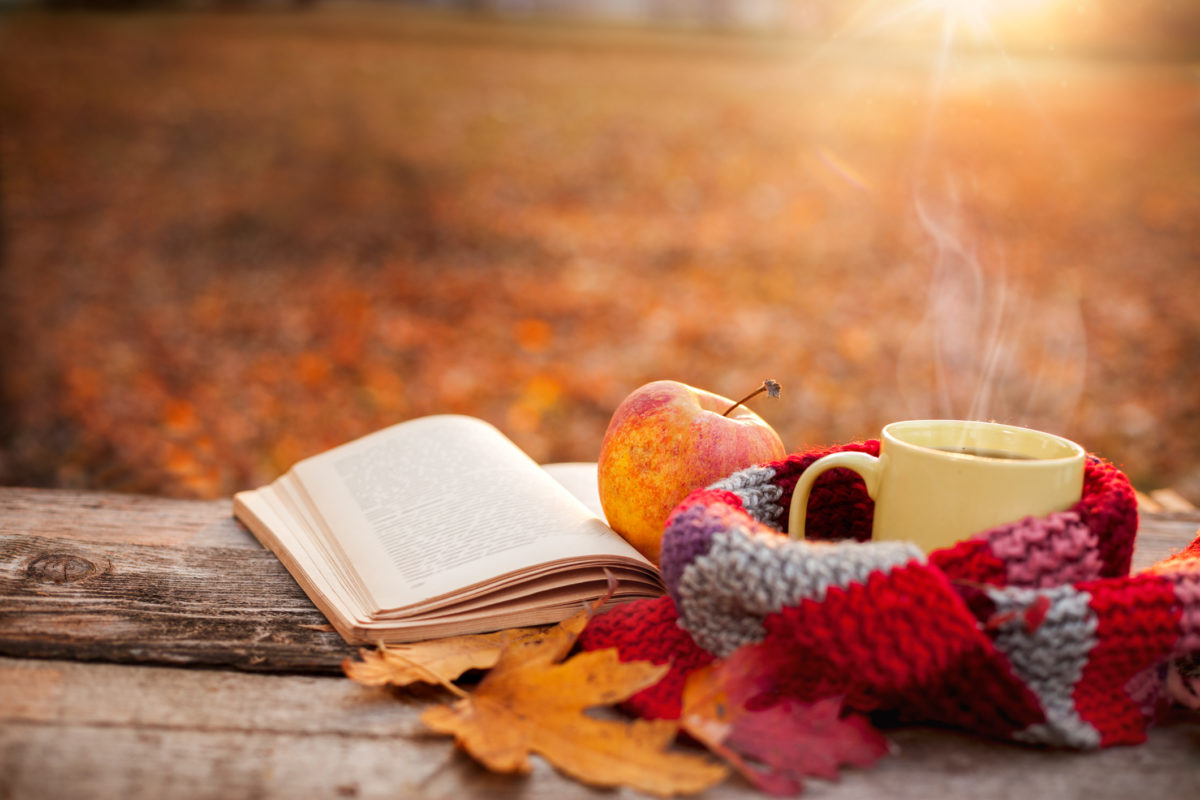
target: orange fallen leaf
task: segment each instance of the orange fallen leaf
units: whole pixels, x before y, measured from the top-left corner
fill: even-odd
[[[488,669],[495,665],[505,646],[542,633],[545,628],[515,628],[491,633],[460,636],[401,645],[381,645],[375,650],[360,650],[361,661],[343,660],[342,667],[346,675],[357,683],[369,686],[389,685],[402,687],[417,683],[445,683],[455,680],[471,669]]]
[[[679,728],[673,721],[601,719],[585,714],[586,709],[617,703],[660,680],[669,667],[645,662],[621,663],[615,649],[585,652],[563,661],[589,617],[584,610],[539,636],[512,641],[502,652],[499,659],[474,692],[449,705],[428,709],[421,719],[435,731],[454,736],[457,744],[490,770],[507,773],[527,773],[532,769],[528,754],[536,752],[573,778],[597,786],[626,786],[661,796],[699,792],[725,779],[729,770],[704,756],[669,749]]]

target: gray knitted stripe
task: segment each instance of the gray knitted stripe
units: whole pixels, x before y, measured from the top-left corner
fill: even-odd
[[[794,540],[769,532],[732,528],[714,535],[709,550],[686,567],[678,584],[680,624],[700,646],[720,657],[726,657],[742,645],[761,640],[765,633],[762,624],[763,617],[806,599],[823,600],[828,587],[864,583],[873,571],[884,571],[915,560],[924,563],[925,555],[916,545],[905,542],[880,542],[865,546],[856,542],[819,543]]]
[[[728,491],[738,496],[748,513],[757,520],[774,527],[781,527],[785,510],[779,502],[783,494],[783,489],[772,482],[776,476],[776,472],[772,468],[755,466],[744,469],[710,485],[711,489]]]
[[[1081,718],[1073,700],[1074,689],[1081,677],[1090,653],[1097,643],[1096,633],[1098,621],[1090,606],[1091,595],[1070,585],[1040,590],[1014,587],[988,590],[988,595],[996,605],[996,615],[1015,612],[1013,619],[1001,625],[994,635],[994,644],[1008,658],[1015,673],[1038,698],[1047,720],[1015,733],[1013,738],[1025,742],[1085,749],[1097,748],[1100,743],[1100,734],[1092,725]],[[1039,594],[1051,600],[1049,611],[1033,631],[1029,630],[1023,613]]]

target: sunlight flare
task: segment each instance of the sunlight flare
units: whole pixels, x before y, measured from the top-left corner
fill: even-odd
[[[994,4],[989,0],[926,0],[926,5],[940,11],[946,25],[953,26],[964,25],[975,33],[985,33],[989,28],[989,21]]]
[[[865,5],[851,24],[851,29],[900,33],[914,23],[920,29],[931,23],[940,29],[940,37],[944,41],[953,37],[956,32],[965,31],[978,39],[991,40],[1013,36],[1022,39],[1047,35],[1053,26],[1054,9],[1062,5],[1061,0],[873,0]]]

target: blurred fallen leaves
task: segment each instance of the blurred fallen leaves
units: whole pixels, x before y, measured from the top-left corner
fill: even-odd
[[[172,15],[11,15],[0,28],[0,227],[4,231],[0,312],[0,482],[213,498],[266,483],[304,457],[403,419],[451,410],[497,423],[537,461],[593,461],[613,408],[636,385],[670,377],[728,395],[772,373],[788,386],[786,398],[763,409],[789,449],[864,438],[940,396],[920,325],[940,254],[915,217],[912,156],[919,147],[961,180],[966,253],[999,242],[1005,257],[978,265],[1006,281],[986,301],[1024,296],[1030,336],[994,343],[1016,368],[992,384],[992,400],[1038,389],[1048,399],[1022,421],[1067,435],[1123,467],[1140,488],[1170,485],[1200,503],[1200,394],[1196,195],[1200,176],[1191,63],[1021,58],[944,72],[936,121],[925,102],[931,76],[923,60],[881,47],[815,54],[809,41],[647,35],[629,49],[619,30],[545,29],[428,17],[381,6],[368,14],[198,16],[182,26]],[[1058,300],[1077,309],[1088,336],[1084,355],[1056,334]],[[1069,420],[1048,413],[1071,401],[1062,376],[1083,372],[1088,386]],[[1027,84],[977,78],[997,66],[1020,71]],[[910,342],[916,374],[898,370]],[[338,36],[321,32],[336,17]]]

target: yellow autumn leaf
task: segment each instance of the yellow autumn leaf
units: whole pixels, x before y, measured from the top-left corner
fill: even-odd
[[[546,628],[531,627],[506,630],[490,633],[459,636],[401,645],[381,645],[375,650],[360,649],[361,661],[343,660],[342,667],[346,675],[358,683],[369,686],[389,685],[402,687],[417,683],[444,683],[455,680],[469,670],[490,668],[495,664],[505,646],[544,633]]]
[[[588,618],[583,611],[542,635],[512,642],[474,692],[452,703],[427,710],[421,719],[435,731],[454,736],[458,744],[486,767],[496,772],[521,773],[530,771],[529,753],[538,753],[573,778],[598,786],[626,786],[662,796],[696,793],[724,780],[729,769],[700,755],[670,748],[679,729],[675,722],[663,720],[598,719],[585,713],[587,709],[616,703],[662,679],[669,667],[645,662],[622,663],[615,650],[584,652],[562,662]]]

